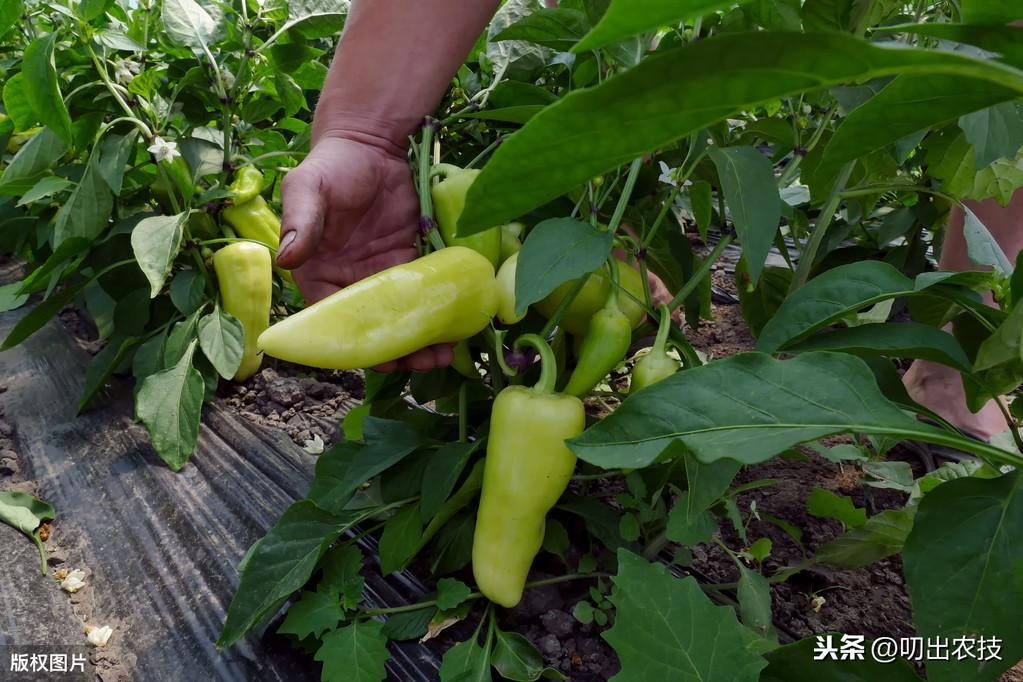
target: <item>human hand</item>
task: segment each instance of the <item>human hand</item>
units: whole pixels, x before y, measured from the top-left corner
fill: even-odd
[[[283,209],[282,234],[277,262],[281,267],[292,270],[297,286],[309,302],[313,303],[344,287],[380,271],[416,259],[415,239],[418,227],[419,203],[407,159],[371,142],[335,136],[320,138],[304,161],[286,175],[281,188]],[[375,368],[381,371],[404,369],[423,371],[451,364],[453,346],[446,344],[422,349],[404,358]]]

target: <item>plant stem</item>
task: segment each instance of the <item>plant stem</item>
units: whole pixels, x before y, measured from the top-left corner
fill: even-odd
[[[428,600],[422,602],[394,607],[366,609],[360,611],[359,616],[368,617],[409,612],[437,606],[437,600]],[[593,579],[603,577],[611,577],[608,573],[598,572],[582,574],[570,574],[526,583],[526,589],[556,584],[578,580]],[[476,600],[484,597],[481,592],[472,592],[465,600]]]
[[[431,151],[434,131],[432,118],[426,117],[423,126],[418,158],[418,187],[420,202],[420,213],[422,222],[429,225],[426,232],[426,236],[434,250],[444,249],[445,245],[439,233],[434,219],[431,190]]]
[[[833,187],[828,200],[823,208],[816,224],[805,247],[800,255],[797,269],[793,277],[789,290],[790,294],[805,284],[816,259],[816,255],[822,244],[837,211],[842,198],[842,191],[854,168],[855,162],[849,162],[841,169]]]
[[[721,255],[725,249],[733,239],[733,235],[725,235],[721,240],[708,255],[672,300],[667,306],[670,311],[675,311],[696,288],[705,276],[709,273],[711,268]]]
[[[634,160],[631,165],[617,205],[608,224],[608,229],[613,233],[617,230],[628,204],[635,186],[642,163],[641,157]]]

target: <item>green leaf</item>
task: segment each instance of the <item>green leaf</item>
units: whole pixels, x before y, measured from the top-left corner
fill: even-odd
[[[19,491],[0,491],[0,521],[9,525],[24,534],[35,543],[40,554],[41,570],[42,574],[46,576],[46,556],[38,530],[42,522],[55,519],[55,512],[52,506],[45,502]]]
[[[18,200],[17,205],[21,206],[29,204],[51,196],[62,191],[72,185],[71,181],[59,176],[44,176],[37,182]]]
[[[98,164],[98,171],[112,192],[116,195],[120,193],[127,164],[131,161],[136,149],[137,133],[133,131],[123,136],[108,134],[103,140],[100,153],[100,160]]]
[[[829,270],[814,278],[787,298],[770,321],[763,327],[756,349],[763,352],[775,352],[852,313],[881,301],[919,292],[942,280],[923,279],[916,283],[888,264],[878,261],[860,261]]]
[[[586,32],[588,27],[586,17],[581,11],[563,8],[540,8],[504,29],[489,39],[492,43],[508,40],[520,40],[527,41],[560,51],[566,51],[572,48]]]
[[[685,546],[689,546],[709,542],[718,530],[718,524],[713,514],[690,503],[691,496],[688,490],[681,494],[672,508],[668,518],[665,532],[666,538]]]
[[[545,105],[520,105],[518,106],[506,107],[473,112],[468,112],[460,115],[461,118],[468,118],[494,121],[517,124],[524,124],[539,112],[543,110]]]
[[[455,608],[464,602],[471,594],[469,587],[459,580],[451,578],[443,578],[438,581],[437,588],[437,606],[440,610],[445,611]]]
[[[125,360],[128,355],[141,340],[135,337],[117,334],[109,340],[102,350],[93,357],[86,371],[85,384],[78,405],[77,410],[80,414],[89,404],[98,391],[104,388],[108,379],[113,373]]]
[[[990,266],[1004,275],[1011,276],[1014,271],[1014,265],[1008,258],[998,243],[980,219],[969,207],[964,205],[962,208],[964,212],[964,222],[963,231],[970,259],[976,264]]]
[[[847,355],[815,351],[784,362],[759,353],[746,353],[680,372],[630,397],[619,409],[567,443],[582,460],[603,468],[642,468],[657,460],[670,442],[678,438],[704,463],[729,458],[748,464],[763,461],[799,443],[839,433],[884,434],[931,442],[945,434],[906,415],[879,392],[872,373],[861,359]],[[969,452],[981,446],[963,439],[961,444]]]
[[[312,575],[320,559],[342,533],[365,518],[365,514],[347,512],[343,515],[334,515],[324,511],[308,500],[302,500],[291,505],[267,534],[251,548],[242,571],[238,588],[229,607],[226,621],[216,645],[222,648],[233,644],[277,610],[291,594],[302,587]]]
[[[154,448],[162,459],[176,472],[182,468],[195,448],[198,434],[204,390],[204,383],[201,375],[194,367],[192,361],[196,345],[193,341],[177,363],[171,368],[146,377],[136,397],[136,413],[149,432]]]
[[[1018,4],[1013,0],[962,0],[960,10],[963,22],[968,24],[987,25],[1004,25],[1021,18]]]
[[[615,682],[647,682],[651,680],[671,680],[675,682],[755,682],[767,661],[747,649],[744,631],[731,608],[713,605],[693,577],[678,579],[668,574],[664,566],[650,563],[626,550],[618,550],[619,572],[613,579],[615,587],[610,599],[618,611],[614,626],[602,635],[617,652],[622,667]]]
[[[299,599],[289,607],[286,618],[276,632],[283,634],[292,634],[301,639],[311,636],[320,637],[322,633],[335,628],[344,616],[336,596],[319,592],[303,591]]]
[[[21,281],[0,286],[0,313],[16,309],[23,305],[28,299],[30,295],[21,293],[22,283]]]
[[[278,37],[296,28],[302,29],[304,24],[313,24],[327,20],[339,19],[347,15],[350,3],[346,0],[292,0],[288,4],[288,19],[266,43],[274,43]],[[336,30],[329,24],[328,26],[331,30],[328,35],[336,34]]]
[[[182,270],[177,273],[171,283],[169,290],[171,300],[175,308],[184,315],[190,315],[202,305],[205,300],[206,279],[195,270]]]
[[[811,492],[807,501],[807,510],[811,515],[821,518],[828,518],[837,520],[848,528],[854,528],[864,525],[867,520],[866,509],[856,508],[850,497],[838,495],[825,489],[815,487]]]
[[[543,658],[535,645],[523,636],[517,633],[503,631],[496,628],[496,641],[491,660],[493,666],[504,679],[522,682],[532,682],[540,678],[544,668]]]
[[[54,49],[57,37],[55,32],[35,40],[25,49],[22,66],[23,82],[25,94],[38,119],[55,132],[60,139],[70,146],[73,140],[70,115],[60,91],[54,61]]]
[[[904,73],[916,74],[943,73],[999,83],[1002,90],[1023,93],[1023,73],[1004,66],[951,53],[900,48],[886,48],[839,34],[805,34],[776,32],[721,35],[662,53],[592,88],[572,92],[537,115],[503,142],[471,187],[459,227],[466,234],[512,220],[599,175],[739,111],[786,96],[843,82]]]
[[[490,671],[490,655],[478,644],[475,633],[471,638],[453,646],[444,653],[439,673],[441,682],[491,682],[492,678]]]
[[[379,547],[380,567],[381,575],[388,575],[399,570],[414,556],[420,545],[420,540],[423,530],[418,504],[412,504],[404,507],[386,521],[380,540]]]
[[[68,149],[68,145],[48,128],[44,128],[26,142],[11,161],[0,178],[0,195],[19,195],[31,189],[47,170],[63,156]]]
[[[20,21],[24,11],[24,6],[22,0],[0,0],[0,37],[3,36]]]
[[[322,642],[313,659],[324,663],[321,679],[325,682],[381,682],[387,675],[385,665],[390,656],[386,645],[387,639],[383,632],[383,624],[377,621],[356,621],[347,626],[329,633],[322,638]]]
[[[926,495],[920,503],[915,524],[903,550],[903,563],[917,630],[923,637],[995,637],[1001,640],[1000,660],[979,661],[975,659],[926,661],[928,680],[935,682],[995,680],[1023,656],[1023,633],[1020,628],[1018,605],[1023,602],[1023,583],[1020,579],[1020,548],[1023,544],[1023,479],[1017,471],[994,479],[962,478],[944,483]],[[936,555],[945,570],[935,570]]]
[[[1006,102],[959,117],[959,124],[967,140],[974,148],[976,157],[975,162],[978,169],[983,168],[999,158],[1015,158],[1023,144],[1023,110],[1018,102]]]
[[[198,323],[198,336],[200,346],[204,354],[210,361],[220,376],[228,380],[232,378],[240,365],[244,350],[244,330],[241,323],[234,317],[216,305],[213,312],[201,318]]]
[[[383,633],[388,639],[400,641],[418,639],[426,634],[434,617],[439,611],[434,607],[416,609],[417,610],[391,615],[383,625]]]
[[[737,562],[740,575],[737,588],[737,595],[740,606],[740,613],[743,624],[752,629],[762,637],[775,639],[772,617],[770,585],[762,574],[748,568],[740,562]]]
[[[1023,28],[1011,26],[975,26],[963,24],[933,23],[901,24],[873,28],[873,32],[906,32],[931,36],[945,40],[978,46],[1000,59],[1019,68],[1023,66],[1023,44],[1020,40]]]
[[[341,603],[345,610],[351,610],[356,608],[362,599],[365,579],[360,575],[364,561],[363,553],[357,545],[346,544],[333,549],[324,559],[320,566],[323,573],[318,588],[319,590],[336,596],[341,594]]]
[[[1015,160],[999,159],[977,173],[970,192],[962,197],[979,201],[994,197],[1002,206],[1007,206],[1015,193],[1023,184],[1023,156],[1017,156]]]
[[[90,22],[94,19],[101,17],[106,11],[107,7],[111,4],[112,0],[82,0],[75,9],[77,15],[86,22]]]
[[[213,15],[194,0],[164,0],[161,11],[165,30],[170,38],[179,45],[199,50],[214,43],[218,38],[223,28],[221,21],[223,17],[219,14]]]
[[[39,121],[26,92],[24,75],[19,72],[8,78],[3,87],[2,98],[7,114],[12,120],[17,131],[25,131]],[[4,5],[4,0],[0,0],[0,6]]]
[[[569,218],[557,218],[542,221],[530,231],[519,253],[515,284],[516,314],[523,314],[529,305],[541,300],[565,282],[578,278],[601,267],[611,252],[614,238],[609,231],[598,229],[588,223]]]
[[[946,73],[914,74],[897,77],[866,103],[852,111],[839,125],[824,151],[823,166],[833,168],[894,142],[905,136],[941,123],[954,120],[966,114],[1017,98],[1021,95],[1013,84],[977,79],[970,76]]]
[[[98,155],[94,155],[90,160],[82,178],[69,197],[59,210],[54,220],[54,243],[58,245],[71,238],[95,239],[107,225],[113,209],[113,197],[108,186],[101,176],[97,166]]]
[[[905,508],[900,510],[887,510],[870,517],[865,524],[850,530],[820,548],[815,556],[818,561],[839,567],[852,569],[861,568],[898,553],[902,550],[914,522],[915,508]]]
[[[454,489],[470,457],[477,447],[478,443],[453,442],[444,444],[436,450],[423,474],[420,510],[422,523],[429,523]]]
[[[816,635],[773,650],[765,654],[770,665],[761,673],[760,682],[921,682],[911,665],[903,659],[897,658],[891,662],[879,662],[867,653],[862,659],[839,660],[838,656],[834,659],[826,657],[822,660],[815,660],[815,654],[821,637],[832,637],[833,646],[840,648],[842,638],[838,635]],[[864,644],[866,653],[870,651],[871,643],[867,640]]]
[[[717,169],[728,208],[742,247],[751,282],[756,284],[774,240],[781,218],[781,200],[774,177],[772,164],[768,158],[752,147],[731,147],[725,148],[711,147],[708,152]]]
[[[349,442],[338,443],[318,458],[315,475],[308,498],[325,510],[340,512],[360,485],[397,463],[424,444],[423,437],[411,426],[403,422],[370,417],[366,417],[364,424],[365,444]]]
[[[88,282],[82,282],[75,285],[67,286],[35,306],[30,312],[20,319],[10,332],[0,347],[0,351],[7,350],[19,344],[37,331],[80,294]]]
[[[140,268],[150,283],[151,289],[151,298],[157,297],[162,289],[166,279],[169,275],[174,261],[180,249],[187,212],[171,216],[155,216],[143,219],[136,224],[131,234],[131,242],[134,254]]]
[[[934,327],[914,322],[867,324],[816,335],[785,349],[789,353],[799,353],[818,350],[828,350],[855,353],[874,353],[888,357],[922,359],[940,363],[964,371],[969,371],[970,365],[969,359],[954,336]]]
[[[728,0],[613,0],[595,27],[571,50],[577,53],[594,49],[618,42],[633,35],[657,29],[665,25],[676,24],[685,19],[701,17],[719,9],[750,1],[741,0],[737,3]]]

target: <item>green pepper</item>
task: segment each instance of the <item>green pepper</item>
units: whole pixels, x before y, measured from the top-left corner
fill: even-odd
[[[276,250],[279,246],[281,223],[279,218],[262,196],[258,195],[243,203],[231,205],[223,209],[222,214],[224,218],[241,237],[258,241]]]
[[[168,213],[175,213],[183,211],[189,205],[195,190],[195,186],[191,169],[183,156],[176,156],[170,161],[160,161],[157,165],[157,175],[150,187],[153,194],[162,210]]]
[[[657,336],[655,342],[648,353],[641,358],[634,368],[631,377],[630,392],[634,392],[658,382],[674,374],[679,368],[679,363],[668,355],[666,349],[667,340],[671,322],[670,310],[663,304],[660,308],[660,321]]]
[[[560,320],[560,326],[570,333],[579,336],[584,335],[593,316],[604,306],[611,288],[611,283],[606,274],[606,268],[602,268],[589,276],[585,284]],[[646,299],[641,275],[639,271],[627,264],[618,261],[621,265],[619,275],[620,286],[629,294],[623,294],[620,298],[620,306],[627,316],[633,329],[637,328],[646,318],[646,308],[640,303]],[[552,317],[564,299],[573,289],[577,280],[572,280],[561,285],[534,306],[546,318]]]
[[[597,385],[607,374],[625,358],[631,342],[632,326],[628,317],[622,310],[618,301],[618,286],[612,286],[605,306],[593,316],[583,339],[576,366],[564,390],[568,394],[578,396],[584,395]],[[617,268],[612,259],[612,268]]]
[[[253,166],[243,166],[237,171],[234,179],[229,188],[233,195],[235,204],[243,204],[254,198],[262,192],[265,183],[263,175],[258,169]]]
[[[397,359],[430,345],[456,342],[471,337],[488,326],[497,310],[498,298],[494,269],[488,260],[471,249],[456,246],[442,249],[411,262],[386,269],[337,292],[272,326],[262,334],[257,345],[270,356],[313,367],[335,369],[368,368]]]
[[[501,263],[520,251],[522,246],[520,238],[525,226],[522,223],[514,222],[501,226]]]
[[[493,403],[483,480],[472,551],[473,573],[480,591],[494,603],[511,608],[520,601],[530,567],[543,542],[547,514],[567,488],[577,459],[564,441],[579,434],[585,429],[585,408],[577,397],[554,393],[556,374],[554,354],[545,341],[537,335],[529,334],[519,338],[515,346],[530,345],[540,353],[541,375],[535,387],[509,386],[500,392]]]
[[[518,254],[516,253],[502,264],[497,274],[497,281],[499,297],[497,316],[502,323],[506,325],[515,324],[525,317],[525,313],[520,315],[515,313],[515,284]]]
[[[431,194],[437,223],[445,244],[449,246],[456,245],[467,247],[479,253],[488,259],[496,270],[500,262],[502,238],[501,227],[494,227],[466,237],[456,237],[457,224],[464,207],[466,194],[480,172],[478,169],[464,169],[448,164],[436,164],[431,172],[436,175],[444,175],[445,179],[432,187]]]
[[[247,379],[259,370],[263,354],[257,349],[257,340],[269,325],[272,293],[272,260],[268,249],[252,242],[235,242],[217,250],[212,258],[219,286],[223,310],[238,319],[244,329],[244,349],[241,363],[234,377],[235,382]]]
[[[470,351],[468,340],[461,340],[454,346],[451,366],[457,371],[464,376],[471,379],[479,379],[480,377]]]

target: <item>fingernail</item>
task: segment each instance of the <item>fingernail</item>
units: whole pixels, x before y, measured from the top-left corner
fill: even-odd
[[[282,238],[279,244],[277,258],[278,260],[285,255],[291,244],[295,241],[297,234],[295,231],[288,231]]]

